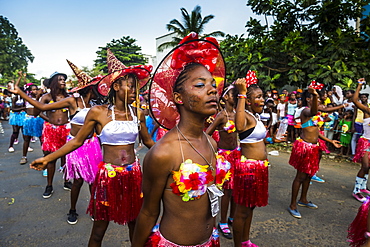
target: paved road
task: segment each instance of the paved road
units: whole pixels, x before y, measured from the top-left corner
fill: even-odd
[[[268,207],[256,208],[253,222],[251,236],[253,242],[260,246],[349,246],[346,242],[347,228],[355,216],[360,204],[351,197],[351,192],[356,174],[359,166],[355,164],[346,162],[335,162],[331,160],[322,160],[320,174],[327,182],[323,184],[313,183],[309,192],[309,198],[320,207],[316,210],[305,208],[299,208],[303,219],[296,219],[290,216],[286,209],[290,200],[291,184],[295,174],[295,170],[287,164],[290,154],[281,152],[279,156],[270,156],[271,165],[270,174],[270,198]],[[11,129],[7,122],[3,122],[5,133],[0,135],[0,246],[29,246],[55,247],[64,246],[86,246],[91,231],[92,223],[89,216],[85,214],[89,199],[88,186],[83,185],[77,207],[79,215],[79,222],[75,225],[69,225],[66,221],[70,200],[69,201],[70,192],[63,190],[63,181],[61,173],[56,173],[54,180],[54,195],[48,199],[43,199],[42,194],[46,185],[46,181],[41,172],[29,169],[28,165],[20,165],[22,138],[20,138],[20,144],[16,145],[14,153],[8,153],[8,145]],[[130,246],[127,227],[111,223],[106,233],[103,246]],[[42,156],[39,143],[31,143],[35,151],[28,155],[29,161]],[[221,246],[232,246],[232,241],[221,237]],[[146,150],[142,149],[139,153],[139,158],[142,159]]]

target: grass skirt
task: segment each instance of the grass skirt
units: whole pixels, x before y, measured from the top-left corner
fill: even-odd
[[[24,125],[24,121],[26,116],[26,112],[25,111],[17,112],[12,112],[11,110],[9,118],[9,124],[12,125],[18,126],[22,126]]]
[[[60,148],[66,143],[68,134],[69,134],[70,130],[71,129],[67,128],[67,124],[58,126],[50,123],[49,122],[45,122],[44,124],[43,131],[41,138],[42,140],[42,144],[41,149],[44,151],[54,152],[56,151]]]
[[[365,138],[366,137],[360,137],[357,143],[355,155],[353,159],[353,162],[360,163],[362,162],[362,159],[366,152],[369,156],[370,148],[370,140]]]
[[[367,222],[369,205],[370,201],[369,196],[366,201],[362,204],[358,211],[357,215],[353,221],[349,226],[348,228],[348,232],[347,241],[350,242],[350,246],[355,247],[359,247],[363,245],[366,242],[365,233],[367,230]]]
[[[138,161],[137,161],[132,164],[123,166],[118,166],[101,162],[99,164],[98,171],[92,189],[90,202],[87,211],[96,220],[113,221],[121,225],[123,225],[136,219],[142,206],[142,190],[141,192],[142,178],[141,167]]]
[[[103,159],[102,152],[98,138],[97,138],[95,134],[92,138],[86,139],[83,145],[77,149],[66,155],[66,159],[65,170],[64,175],[67,180],[73,179],[77,179],[82,178],[86,182],[90,184],[94,182],[97,170],[98,170],[98,165],[101,161]],[[68,135],[67,142],[75,138],[71,135]]]
[[[312,177],[319,169],[319,164],[321,157],[322,148],[319,141],[318,144],[314,144],[306,142],[299,138],[294,142],[291,155],[290,157],[289,164],[299,171],[307,174]]]
[[[41,117],[37,116],[26,115],[24,122],[23,129],[23,134],[27,136],[31,136],[40,137],[42,134],[43,127],[44,121]]]
[[[168,240],[160,233],[159,229],[159,225],[157,225],[145,244],[144,247],[186,247],[188,246],[180,245],[176,244]],[[214,227],[212,234],[209,239],[205,243],[197,245],[192,245],[190,246],[201,247],[219,247],[220,245],[218,230]]]
[[[236,163],[240,160],[241,156],[240,146],[235,149],[233,150],[220,149],[219,147],[218,152],[218,154],[222,156],[231,164],[231,168],[230,169],[231,175],[230,179],[225,181],[223,185],[223,189],[233,189],[234,185],[233,187],[234,181],[233,183],[234,177],[234,168]]]
[[[268,205],[268,161],[262,160],[256,160],[246,159],[243,155],[240,160],[236,164],[234,171],[234,187],[233,194],[235,203],[242,205],[246,207],[260,207]]]

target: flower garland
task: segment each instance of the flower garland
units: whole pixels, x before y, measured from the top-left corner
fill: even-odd
[[[235,124],[233,120],[228,120],[223,129],[228,133],[232,133],[236,131],[236,129]]]
[[[192,159],[188,159],[181,163],[179,171],[172,171],[173,177],[174,182],[170,186],[174,194],[181,196],[183,201],[187,202],[187,201],[199,199],[202,195],[206,193],[208,183],[214,180],[214,177],[211,170],[208,171],[209,165],[201,165],[197,163],[193,163]],[[217,154],[216,177],[216,187],[221,188],[224,181],[230,178],[231,174],[229,170],[230,168],[230,163],[221,156]]]

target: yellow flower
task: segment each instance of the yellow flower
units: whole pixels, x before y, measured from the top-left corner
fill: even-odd
[[[177,185],[180,180],[181,176],[181,172],[179,171],[172,171],[173,175],[174,182],[175,180]]]
[[[117,167],[115,169],[117,172],[121,172],[126,168],[122,167]]]
[[[108,177],[112,178],[116,176],[116,172],[113,170],[112,170],[108,172]]]
[[[266,159],[264,162],[264,166],[267,167],[268,167],[269,163]]]
[[[246,158],[243,154],[241,157],[241,162],[246,162],[247,159]]]

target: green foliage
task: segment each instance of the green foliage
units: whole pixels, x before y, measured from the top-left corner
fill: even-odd
[[[208,15],[203,18],[201,14],[201,8],[198,4],[190,14],[188,12],[185,8],[180,8],[181,11],[183,22],[181,22],[176,19],[171,20],[169,24],[167,24],[167,30],[175,33],[177,37],[173,37],[172,41],[161,44],[158,48],[158,51],[162,51],[167,48],[171,48],[177,46],[182,39],[191,32],[196,32],[201,37],[222,37],[226,34],[220,31],[215,31],[207,34],[203,34],[205,26],[208,22],[214,18],[214,15]]]
[[[18,35],[18,33],[13,24],[4,16],[0,16],[0,68],[1,84],[2,82],[14,79],[14,75],[17,70],[27,71],[27,66],[29,62],[33,62],[34,58],[31,53]]]
[[[312,79],[327,85],[341,85],[344,89],[354,88],[356,79],[369,76],[370,40],[370,21],[368,16],[361,20],[361,35],[356,31],[351,23],[355,21],[362,16],[363,6],[367,5],[370,1],[352,0],[353,1],[329,0],[316,1],[312,0],[248,0],[247,5],[251,7],[255,14],[264,15],[266,20],[266,25],[262,25],[261,21],[251,18],[246,24],[248,38],[227,35],[221,43],[221,48],[224,54],[227,66],[229,79],[234,80],[238,77],[244,76],[248,69],[256,70],[259,82],[265,89],[278,88],[288,85],[293,85],[297,87],[306,87]],[[267,22],[272,17],[274,21],[270,26]]]
[[[142,53],[141,52],[141,47],[135,44],[136,40],[128,36],[124,36],[120,39],[116,40],[114,39],[104,47],[99,47],[99,50],[95,53],[99,54],[96,60],[94,60],[94,69],[90,72],[94,72],[87,75],[93,76],[97,75],[101,73],[107,74],[108,72],[106,59],[107,57],[107,49],[109,48],[113,53],[121,62],[127,66],[143,64],[147,62]]]

